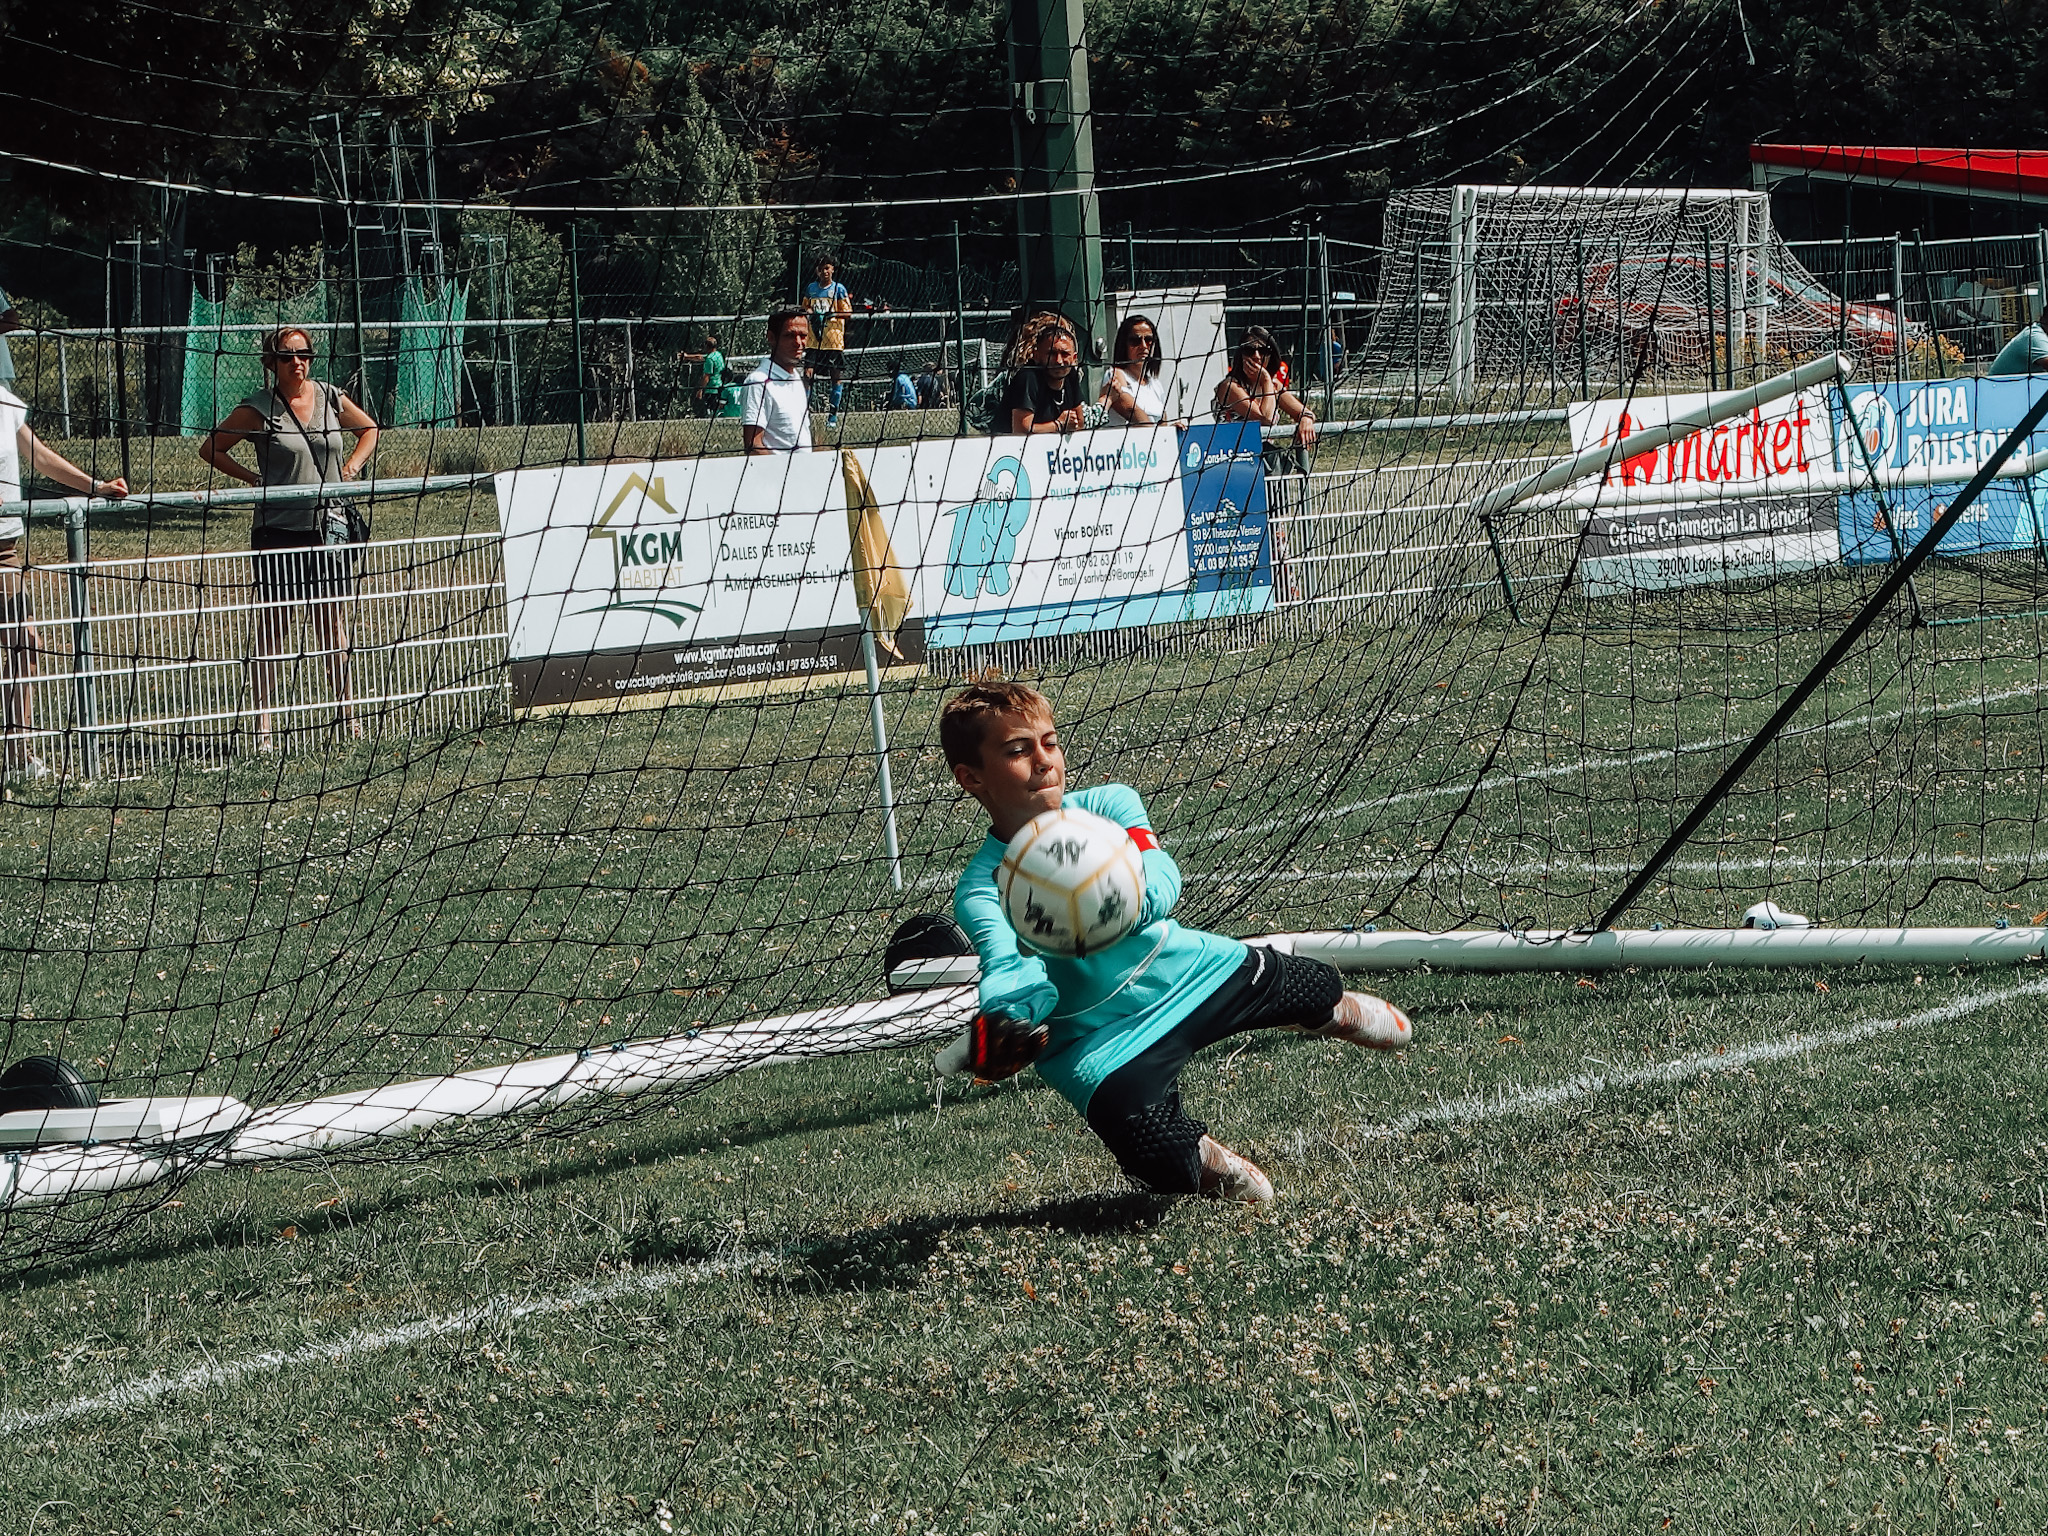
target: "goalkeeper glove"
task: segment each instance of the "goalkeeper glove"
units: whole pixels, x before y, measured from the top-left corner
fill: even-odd
[[[995,1009],[977,1015],[970,1025],[967,1067],[977,1079],[993,1082],[1009,1078],[1033,1063],[1043,1051],[1048,1041],[1047,1027]]]

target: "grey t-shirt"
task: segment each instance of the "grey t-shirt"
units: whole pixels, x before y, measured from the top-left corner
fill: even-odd
[[[315,382],[316,403],[311,417],[301,424],[273,386],[257,392],[240,402],[263,418],[263,429],[251,435],[262,483],[266,486],[331,484],[340,482],[348,447],[339,418],[339,392],[334,386]],[[319,504],[308,502],[274,506],[258,504],[254,527],[306,532],[322,528],[326,510]]]

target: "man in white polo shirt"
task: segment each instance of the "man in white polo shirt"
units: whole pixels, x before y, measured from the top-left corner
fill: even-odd
[[[26,520],[17,512],[0,515],[0,706],[4,706],[7,749],[3,766],[8,777],[49,778],[50,770],[41,762],[26,739],[32,728],[32,698],[28,683],[40,645],[23,585],[27,546]],[[98,480],[44,444],[27,424],[28,405],[5,385],[0,385],[0,504],[21,503],[23,479],[35,474],[71,490],[95,496],[124,497],[128,489],[124,479]]]
[[[801,375],[804,355],[809,342],[808,321],[800,311],[785,308],[768,316],[769,356],[746,378],[742,387],[743,438],[748,455],[765,455],[780,451],[801,451],[812,447],[808,390]]]

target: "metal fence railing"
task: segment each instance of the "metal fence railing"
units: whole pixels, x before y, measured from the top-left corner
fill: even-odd
[[[454,318],[359,317],[339,278],[318,305],[273,305],[315,331],[322,376],[357,387],[386,424],[463,428],[590,422],[673,419],[699,411],[697,353],[714,330],[735,369],[759,356],[765,337],[762,294],[731,315],[667,307],[625,269],[592,259],[575,308],[567,284],[526,295],[515,313],[497,301]],[[1898,237],[1786,242],[1804,275],[1778,284],[1766,300],[1734,294],[1735,310],[1768,326],[1774,350],[1694,362],[1701,379],[1659,375],[1658,388],[1704,387],[1710,374],[1749,376],[1817,350],[1859,350],[1879,372],[1930,378],[1980,367],[2019,330],[2040,317],[2048,290],[2048,236],[2040,231],[1953,241]],[[1105,284],[1115,290],[1220,286],[1231,336],[1256,323],[1276,335],[1297,387],[1312,387],[1325,416],[1436,409],[1449,359],[1442,342],[1452,297],[1440,282],[1410,283],[1403,321],[1420,350],[1373,362],[1368,344],[1381,317],[1387,249],[1307,233],[1268,237],[1168,237],[1124,231],[1104,237]],[[1615,321],[1589,340],[1559,296],[1533,301],[1527,249],[1482,250],[1474,299],[1481,327],[1498,331],[1478,361],[1502,399],[1526,404],[1629,388],[1636,368],[1626,341],[1644,296],[1611,278],[1617,272],[1658,295],[1655,326],[1675,337],[1727,331],[1726,242],[1700,252],[1624,235],[1589,253],[1592,310]],[[20,393],[46,436],[103,440],[193,431],[256,379],[256,319],[187,325],[182,314],[123,320],[112,309],[101,324],[51,317],[7,338]],[[991,247],[961,260],[924,248],[922,264],[849,253],[842,272],[857,306],[845,322],[847,409],[883,410],[895,370],[943,362],[951,395],[984,389],[1008,342],[1016,277]],[[433,413],[414,421],[379,380],[402,357],[434,374]],[[1560,295],[1570,251],[1537,260]],[[1710,280],[1689,298],[1669,290],[1693,268]],[[776,291],[793,295],[799,275],[792,264]],[[460,279],[479,284],[493,269],[486,263]],[[196,417],[188,396],[212,401]]]
[[[270,744],[284,751],[314,745],[356,725],[370,735],[432,734],[468,728],[506,711],[504,590],[498,536],[484,533],[374,542],[334,553],[349,569],[344,594],[324,601],[266,602],[257,587],[256,555],[242,551],[42,565],[25,572],[24,595],[42,647],[35,675],[5,685],[29,706],[21,743],[52,767],[87,776],[142,771],[182,758],[216,764],[259,747],[258,703],[268,703]]]

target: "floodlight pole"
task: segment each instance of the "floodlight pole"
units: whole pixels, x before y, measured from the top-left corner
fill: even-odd
[[[1008,0],[1005,33],[1014,160],[1021,197],[1017,203],[1020,261],[1025,312],[1037,304],[1058,309],[1080,332],[1083,365],[1094,366],[1106,359],[1108,341],[1099,206],[1095,191],[1089,75],[1083,0]]]

